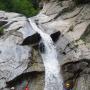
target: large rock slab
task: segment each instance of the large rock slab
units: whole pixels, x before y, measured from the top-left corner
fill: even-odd
[[[24,38],[25,38],[36,33],[30,26],[28,19],[24,16],[20,14],[14,13],[10,13],[2,11],[0,13],[0,23],[1,23],[4,30],[4,34],[0,37],[0,90],[4,88],[5,86],[6,88],[6,82],[9,83],[11,81],[24,73],[32,72],[36,71],[39,72],[37,71],[41,72],[45,70],[44,69],[43,65],[38,63],[40,61],[42,63],[40,60],[41,60],[41,58],[38,62],[37,60],[38,58],[34,58],[32,53],[36,52],[32,50],[32,47],[26,46],[22,46],[21,43],[23,42]],[[40,55],[38,56],[36,53],[37,57],[41,57],[40,56]],[[35,62],[36,64],[33,63]],[[30,67],[32,68],[29,68]]]

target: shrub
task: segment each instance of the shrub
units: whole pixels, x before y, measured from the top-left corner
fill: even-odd
[[[37,8],[34,8],[34,6],[32,2],[33,0],[0,0],[0,10],[11,11],[11,12],[17,12],[17,13],[20,13],[23,14],[27,16],[30,17],[30,16],[36,15],[38,12],[39,11],[38,5]],[[34,1],[35,1],[35,0]],[[36,3],[37,3],[37,2]]]

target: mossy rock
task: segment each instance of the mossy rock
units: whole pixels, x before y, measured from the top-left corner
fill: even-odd
[[[0,36],[4,34],[4,28],[2,27],[0,27]]]

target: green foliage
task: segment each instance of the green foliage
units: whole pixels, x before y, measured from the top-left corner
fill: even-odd
[[[38,13],[39,9],[38,7],[36,8],[34,8],[34,5],[32,3],[33,0],[0,0],[0,10],[2,10],[14,12],[21,13],[27,16],[32,16]]]

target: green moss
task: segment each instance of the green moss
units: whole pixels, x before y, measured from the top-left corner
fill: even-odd
[[[4,33],[4,28],[2,27],[0,27],[0,35],[3,35]]]

